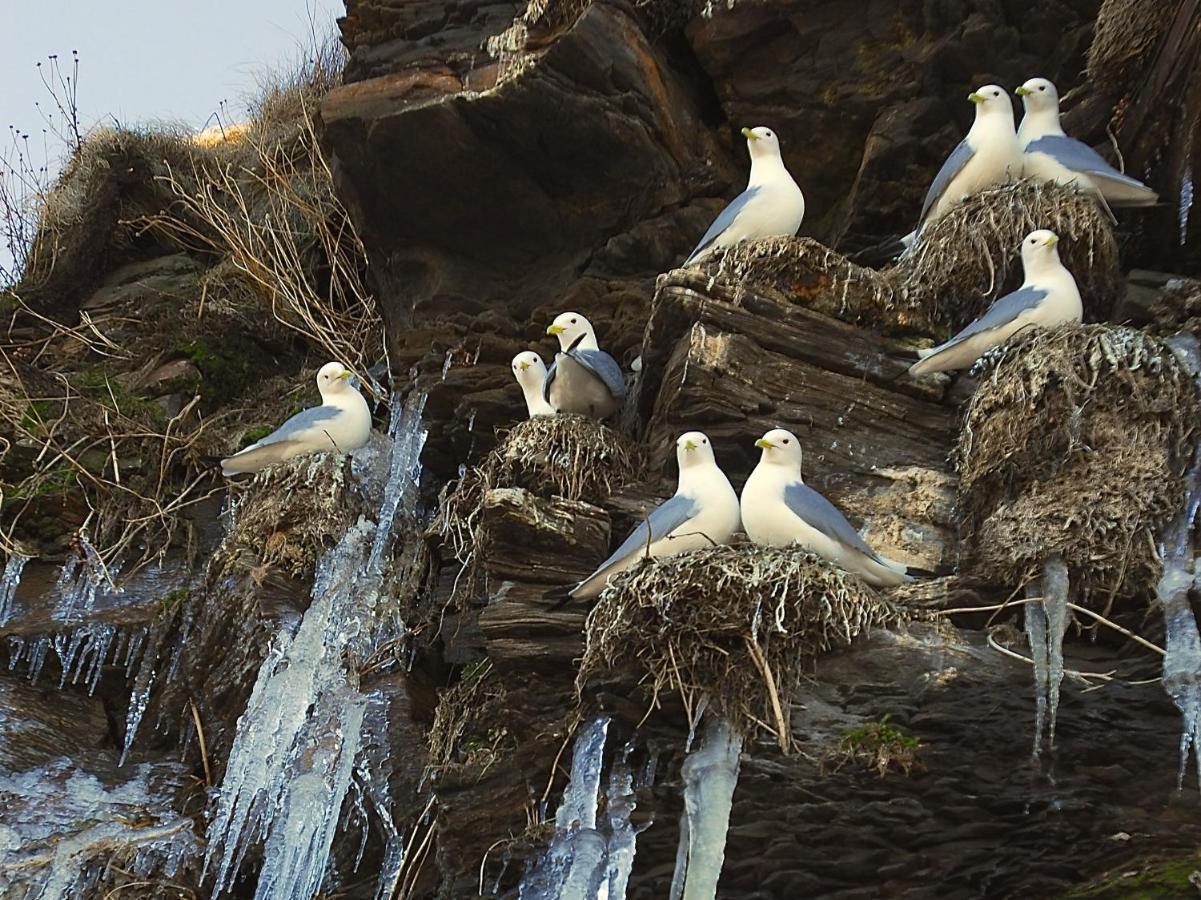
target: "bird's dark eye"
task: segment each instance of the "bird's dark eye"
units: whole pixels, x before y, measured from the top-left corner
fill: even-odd
[[[1045,91],[1045,86],[1039,86],[1039,91]]]
[[[788,444],[790,442],[789,439],[786,438],[782,440],[783,445],[784,444]]]
[[[707,439],[702,439],[702,444],[708,444]]]
[[[575,324],[577,323],[577,319],[573,317],[570,321],[571,324]]]

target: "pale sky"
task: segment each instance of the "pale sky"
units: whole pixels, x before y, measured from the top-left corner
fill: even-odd
[[[260,76],[304,57],[313,28],[321,35],[333,32],[336,17],[345,13],[342,0],[44,0],[34,3],[5,2],[0,22],[0,146],[8,149],[10,124],[35,136],[41,163],[41,133],[45,125],[34,103],[47,107],[52,102],[41,83],[36,64],[47,70],[49,54],[57,54],[67,75],[70,71],[72,50],[78,51],[80,61],[78,105],[84,128],[100,123],[143,124],[159,121],[183,123],[197,128],[226,101],[226,116],[240,118]],[[61,147],[51,146],[51,165],[61,157]],[[7,251],[0,245],[0,264],[7,263]]]

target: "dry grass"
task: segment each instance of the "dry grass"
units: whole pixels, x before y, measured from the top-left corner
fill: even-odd
[[[900,623],[905,617],[901,608],[860,581],[798,548],[777,549],[743,545],[718,547],[644,562],[610,584],[586,621],[586,646],[576,685],[582,697],[590,681],[611,672],[638,673],[653,695],[652,710],[665,690],[677,692],[692,720],[704,704],[748,734],[763,730],[773,733],[784,750],[789,745],[789,702],[820,654],[847,645],[873,628]]]
[[[1183,503],[1183,472],[1192,455],[1201,405],[1190,374],[1163,342],[1135,329],[1085,324],[1029,333],[985,361],[986,371],[966,413],[956,453],[960,472],[960,513],[967,568],[998,582],[1019,586],[1035,574],[1049,555],[1059,552],[1067,560],[1073,583],[1105,614],[1116,596],[1145,593],[1158,577],[1159,564],[1154,547],[1155,534]]]
[[[870,722],[850,730],[844,735],[839,744],[824,755],[821,761],[821,768],[824,773],[835,773],[850,765],[873,771],[882,779],[891,771],[896,771],[906,776],[925,768],[919,757],[923,746],[917,738],[906,734],[901,729],[889,724],[886,716],[878,722]]]
[[[1133,77],[1146,63],[1149,55],[1156,47],[1179,5],[1171,0],[1104,0],[1097,17],[1092,43],[1088,52],[1086,68],[1088,80],[1104,90],[1117,90],[1131,87]]]
[[[492,675],[491,661],[483,660],[466,668],[457,684],[441,692],[428,738],[429,765],[436,769],[456,765],[486,771],[514,741],[505,726],[507,693],[503,683]]]
[[[1052,229],[1060,238],[1059,250],[1064,263],[1078,281],[1087,318],[1105,318],[1118,296],[1122,284],[1117,244],[1108,218],[1092,199],[1072,189],[1049,183],[1021,180],[972,195],[922,231],[921,241],[886,274],[893,280],[904,303],[928,309],[933,320],[951,328],[960,328],[979,316],[997,296],[1016,287],[1021,279],[1020,243],[1033,229]]]

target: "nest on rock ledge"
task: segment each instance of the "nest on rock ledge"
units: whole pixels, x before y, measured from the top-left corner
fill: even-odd
[[[715,547],[667,558],[646,560],[611,582],[586,621],[586,647],[576,683],[580,697],[590,681],[610,672],[637,673],[656,699],[664,690],[676,690],[692,720],[703,702],[744,732],[771,731],[785,752],[788,746],[790,703],[803,677],[821,653],[847,645],[873,628],[898,624],[910,617],[892,599],[800,548],[772,548],[744,545]]]
[[[1025,236],[1036,229],[1050,229],[1060,237],[1059,251],[1064,264],[1076,278],[1088,317],[1104,319],[1121,293],[1122,278],[1115,235],[1106,214],[1093,199],[1071,188],[1027,180],[999,186],[970,196],[925,229],[912,251],[887,272],[907,304],[926,308],[933,320],[958,330],[979,316],[995,298],[1021,283],[1020,245]]]
[[[447,543],[455,559],[465,568],[456,588],[456,597],[469,596],[476,589],[477,549],[480,545],[484,497],[497,487],[521,487],[541,497],[555,496],[599,504],[619,488],[642,478],[645,460],[639,447],[630,439],[606,425],[580,415],[559,414],[551,416],[540,416],[518,423],[507,432],[479,466],[468,471],[442,491],[437,514],[427,533]]]
[[[1135,329],[1097,325],[1076,325],[1029,333],[985,359],[985,372],[967,411],[956,451],[960,474],[959,505],[966,568],[1018,586],[1036,574],[1048,555],[1063,554],[1074,584],[1087,596],[1102,592],[1105,612],[1116,597],[1145,591],[1159,576],[1154,536],[1184,503],[1183,475],[1193,453],[1201,404],[1189,371],[1167,344]]]

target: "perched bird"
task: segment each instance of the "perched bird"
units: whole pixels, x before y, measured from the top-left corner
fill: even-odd
[[[359,391],[348,382],[354,374],[339,362],[328,362],[318,371],[316,381],[322,400],[322,405],[304,410],[289,419],[275,431],[230,457],[221,460],[222,475],[256,472],[271,465],[299,456],[319,452],[346,452],[362,447],[367,443],[371,429],[371,415],[367,403]]]
[[[679,474],[676,493],[650,513],[611,556],[600,565],[594,573],[573,587],[551,592],[548,596],[559,598],[559,607],[571,599],[588,599],[599,595],[610,579],[646,556],[663,557],[727,543],[739,527],[739,504],[737,495],[726,476],[716,462],[710,441],[702,432],[689,432],[680,436],[676,443]]]
[[[791,236],[796,234],[804,218],[805,202],[802,192],[785,167],[781,156],[778,138],[772,130],[763,126],[754,128],[743,128],[741,132],[746,139],[751,161],[750,175],[747,188],[720,213],[683,265],[687,266],[700,261],[716,250],[728,248],[742,241],[777,236]]]
[[[547,373],[546,365],[538,353],[531,351],[525,351],[513,357],[512,366],[515,377],[522,390],[530,419],[542,415],[554,415],[555,411],[542,394]]]
[[[1109,206],[1149,206],[1159,201],[1157,193],[1137,180],[1118,171],[1088,145],[1066,135],[1060,124],[1059,98],[1054,84],[1045,78],[1032,78],[1016,89],[1015,93],[1021,96],[1025,110],[1017,135],[1022,154],[1023,175],[1070,185],[1097,198],[1113,219]]]
[[[1080,322],[1083,314],[1081,298],[1074,277],[1061,263],[1057,249],[1058,237],[1054,232],[1044,229],[1031,232],[1020,246],[1025,280],[1017,290],[996,300],[985,313],[945,343],[930,349],[917,351],[922,358],[908,369],[911,375],[920,375],[969,367],[987,351],[1006,342],[1012,335],[1029,326],[1051,327],[1068,322]]]
[[[754,443],[763,450],[760,461],[747,480],[741,495],[741,517],[746,534],[756,544],[771,546],[798,545],[877,587],[898,585],[912,580],[912,575],[904,564],[882,557],[870,548],[842,513],[820,494],[803,483],[801,473],[802,449],[796,436],[784,429],[774,429]]]
[[[1012,103],[1006,91],[995,85],[985,85],[967,96],[976,106],[974,122],[967,134],[946,160],[927,191],[916,231],[901,240],[908,246],[919,236],[923,228],[933,223],[964,198],[1017,176],[1020,168],[1020,153],[1014,127]]]
[[[561,348],[545,377],[542,396],[554,412],[577,413],[601,420],[614,412],[626,393],[624,377],[618,364],[610,355],[599,349],[594,330],[586,318],[576,312],[566,312],[559,315],[547,329],[547,333],[558,337]]]

